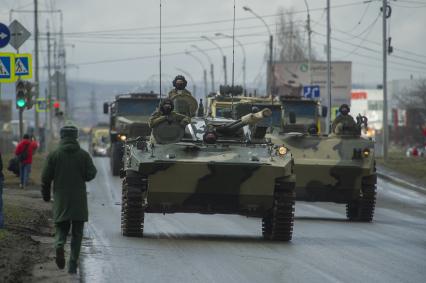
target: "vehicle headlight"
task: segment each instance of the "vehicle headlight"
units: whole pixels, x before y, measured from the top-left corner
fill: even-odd
[[[283,156],[286,154],[287,154],[288,150],[285,146],[280,146],[277,151],[278,153],[278,155]]]
[[[126,135],[120,135],[119,137],[121,141],[126,141],[127,138]]]
[[[364,148],[362,152],[364,158],[365,156],[365,158],[369,157],[370,153],[370,149],[368,148]]]

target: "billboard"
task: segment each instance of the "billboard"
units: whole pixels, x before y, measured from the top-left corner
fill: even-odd
[[[310,75],[308,64],[306,61],[301,61],[297,62],[274,62],[274,70],[276,93],[279,95],[303,95],[302,91],[308,86],[319,86],[319,99],[323,105],[328,105],[328,97],[326,88],[327,76],[327,62],[323,61],[316,61],[311,63],[311,73]],[[331,103],[332,107],[338,107],[344,103],[349,104],[351,96],[351,88],[352,82],[351,78],[352,72],[352,62],[346,61],[333,61],[331,65],[331,78],[332,82],[331,95],[332,99]]]

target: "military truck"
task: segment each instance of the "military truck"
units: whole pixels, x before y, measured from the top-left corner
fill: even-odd
[[[154,112],[160,101],[158,95],[152,92],[150,93],[134,93],[117,95],[113,102],[105,102],[103,106],[103,112],[110,115],[109,120],[109,130],[111,146],[110,153],[110,163],[112,175],[118,176],[121,168],[123,168],[123,163],[124,143],[129,138],[141,136],[149,136],[151,131],[148,125],[149,116]]]
[[[140,138],[127,140],[125,148],[122,195],[122,212],[121,229],[124,236],[143,237],[144,213],[164,213],[189,212],[210,214],[214,213],[237,214],[262,218],[262,233],[265,239],[285,241],[291,240],[294,220],[294,188],[295,182],[292,166],[292,156],[282,144],[272,144],[264,137],[265,133],[263,127],[258,126],[258,122],[272,114],[268,108],[256,113],[250,113],[237,120],[221,118],[192,117],[190,123],[184,127],[167,119],[153,128],[151,139]]]

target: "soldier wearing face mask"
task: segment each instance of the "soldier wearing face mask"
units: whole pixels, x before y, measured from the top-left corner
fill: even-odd
[[[155,112],[152,115],[149,121],[149,125],[152,129],[153,128],[159,124],[164,121],[166,121],[170,124],[174,122],[180,123],[183,127],[190,123],[190,118],[184,115],[174,112],[174,108],[173,101],[170,99],[164,99],[161,103],[159,109]]]
[[[335,134],[352,134],[356,133],[358,128],[356,123],[354,119],[350,114],[349,116],[350,109],[348,105],[346,104],[342,104],[339,109],[339,114],[333,122],[332,125],[332,132]]]
[[[182,95],[187,95],[192,96],[192,94],[186,89],[187,83],[187,82],[184,76],[180,75],[177,75],[173,81],[173,84],[174,88],[169,92],[168,97],[168,98],[172,99],[177,95],[181,94]]]

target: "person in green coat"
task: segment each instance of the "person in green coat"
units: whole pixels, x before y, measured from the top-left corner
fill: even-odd
[[[78,129],[72,125],[68,125],[61,128],[60,133],[61,140],[58,148],[50,152],[45,162],[42,174],[42,194],[44,201],[50,201],[51,197],[51,184],[53,181],[53,216],[55,224],[55,236],[56,264],[62,270],[65,266],[64,247],[68,233],[71,227],[72,236],[71,239],[71,252],[68,264],[68,273],[76,273],[83,234],[84,222],[88,222],[88,209],[85,183],[95,178],[97,171],[90,156],[85,150],[81,149],[77,140],[78,136]]]

